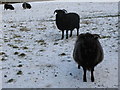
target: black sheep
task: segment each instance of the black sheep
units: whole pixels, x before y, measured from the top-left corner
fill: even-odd
[[[23,8],[26,9],[30,9],[31,7],[32,6],[28,3],[24,2],[22,5]]]
[[[14,7],[12,5],[8,4],[4,4],[4,11],[5,9],[8,10],[6,9],[14,10]]]
[[[79,35],[77,40],[75,46],[73,53],[73,57],[76,62],[78,63],[78,67],[79,69],[81,65],[83,68],[84,73],[83,77],[83,81],[86,82],[87,82],[86,75],[86,70],[92,71],[91,72],[91,81],[94,82],[94,77],[93,70],[94,72],[94,67],[102,61],[104,56],[103,54],[103,50],[101,45],[98,39],[99,38],[101,37],[97,34],[96,34],[84,33],[86,34],[81,34]]]
[[[76,27],[77,31],[77,37],[79,34],[79,26],[80,18],[78,14],[74,13],[66,13],[68,12],[64,9],[62,10],[55,10],[54,13],[56,12],[57,13],[56,16],[56,22],[57,28],[61,30],[62,32],[62,38],[61,39],[65,38],[64,37],[64,30],[66,30],[66,39],[68,39],[68,33],[69,29],[71,32],[70,33],[70,38],[72,36],[72,32]]]

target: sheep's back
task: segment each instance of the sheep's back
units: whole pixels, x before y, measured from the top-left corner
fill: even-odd
[[[79,21],[80,23],[79,15],[75,13],[70,13],[66,14],[59,14],[61,15],[57,14],[56,17],[56,24],[58,28],[58,29],[63,30],[73,30],[75,28],[79,28]]]

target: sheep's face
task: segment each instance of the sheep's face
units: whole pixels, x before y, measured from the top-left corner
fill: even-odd
[[[55,15],[55,13],[60,14],[65,14],[67,12],[64,8],[63,10],[55,10],[54,13]]]

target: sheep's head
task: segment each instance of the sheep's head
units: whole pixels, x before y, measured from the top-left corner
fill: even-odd
[[[55,13],[59,14],[63,14],[68,12],[64,9],[60,10],[59,8],[59,10],[55,10],[54,13],[55,15]]]
[[[78,41],[80,39],[88,39],[86,38],[97,39],[101,37],[97,34],[84,33],[82,35],[81,33],[78,37]]]

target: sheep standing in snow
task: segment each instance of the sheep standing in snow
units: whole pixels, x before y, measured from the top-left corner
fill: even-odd
[[[14,10],[14,7],[12,5],[8,4],[4,4],[4,11],[5,9],[8,10],[6,9]]]
[[[86,70],[92,71],[91,72],[91,81],[94,82],[94,77],[93,70],[94,72],[94,67],[98,64],[103,60],[103,50],[99,41],[98,42],[98,38],[99,38],[101,37],[97,34],[96,34],[84,33],[86,34],[81,34],[79,35],[77,40],[75,46],[73,53],[73,56],[74,60],[78,63],[78,67],[79,69],[81,65],[83,68],[84,73],[83,77],[83,81],[86,82],[87,82],[86,75]]]
[[[56,22],[57,28],[61,30],[62,32],[62,38],[61,39],[65,38],[64,37],[64,30],[66,30],[66,39],[68,39],[68,30],[72,31],[70,33],[70,38],[72,36],[72,32],[76,27],[77,31],[77,37],[79,34],[79,26],[80,18],[78,14],[74,13],[66,13],[68,12],[64,9],[62,10],[55,10],[54,13],[56,12],[57,13],[56,16]]]
[[[30,9],[31,7],[32,6],[28,3],[24,2],[22,5],[23,8],[26,9]]]

